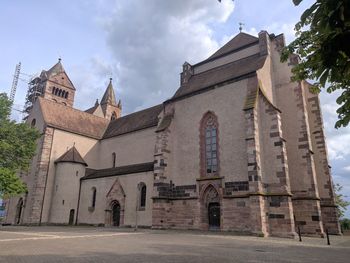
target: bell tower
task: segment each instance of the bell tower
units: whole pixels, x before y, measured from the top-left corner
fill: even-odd
[[[52,67],[48,70],[42,70],[40,74],[32,78],[28,84],[28,89],[25,102],[24,112],[28,114],[36,101],[37,97],[43,97],[52,101],[71,107],[73,107],[75,91],[76,90],[73,84],[66,73],[59,58],[58,62]]]
[[[112,78],[110,78],[110,81],[105,92],[103,96],[100,104],[105,118],[111,120],[117,119],[117,118],[121,117],[121,109],[122,111],[121,101],[119,100],[117,104],[114,89],[112,83]]]
[[[62,65],[60,57],[58,61],[50,70],[46,71],[42,71],[41,76],[44,86],[42,97],[46,98],[53,101],[63,104],[70,107],[73,107],[75,91],[76,90],[73,84],[69,78]]]

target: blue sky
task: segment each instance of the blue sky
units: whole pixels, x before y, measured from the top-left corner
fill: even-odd
[[[302,11],[314,1],[304,0],[300,7],[294,7],[291,0],[282,1],[272,0],[222,0],[221,4],[214,0],[179,0],[175,1],[155,0],[80,0],[70,1],[66,0],[54,1],[32,0],[1,0],[0,5],[0,32],[2,37],[0,44],[0,92],[9,92],[16,64],[21,60],[23,73],[31,75],[50,68],[61,56],[64,67],[77,89],[75,107],[85,110],[95,103],[96,98],[101,98],[110,77],[113,77],[117,98],[122,100],[124,114],[157,104],[172,96],[179,84],[179,75],[183,62],[196,63],[206,58],[238,32],[238,22],[244,22],[244,32],[256,35],[260,30],[266,30],[270,33],[284,33],[288,42],[294,38],[294,25],[298,20]],[[321,94],[322,107],[329,155],[334,181],[343,185],[343,193],[350,196],[350,128],[333,129],[336,116],[335,95]],[[24,102],[28,76],[22,74],[15,100],[15,108],[22,109]],[[20,118],[17,112],[13,118]]]

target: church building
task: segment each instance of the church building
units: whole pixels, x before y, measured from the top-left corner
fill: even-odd
[[[261,31],[257,37],[241,32],[207,59],[194,65],[184,62],[179,87],[171,98],[152,107],[126,115],[122,115],[122,103],[116,99],[112,79],[101,99],[92,107],[83,111],[74,108],[75,88],[64,69],[60,61],[50,69],[41,73],[36,80],[42,91],[31,107],[26,122],[41,133],[29,171],[19,174],[28,187],[27,193],[6,201],[6,223],[25,225],[90,225],[112,227],[147,227],[157,229],[190,229],[230,231],[261,236],[294,237],[298,227],[303,235],[322,235],[327,231],[333,234],[340,234],[337,210],[326,146],[319,99],[317,94],[310,93],[307,81],[291,82],[291,68],[298,63],[298,56],[291,56],[288,63],[280,63],[281,51],[285,44],[284,34],[276,35]]]

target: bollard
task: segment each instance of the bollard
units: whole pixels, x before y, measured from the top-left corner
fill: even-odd
[[[328,229],[326,229],[327,243],[327,245],[330,245],[330,241],[329,236]]]
[[[299,241],[302,242],[301,233],[299,225],[298,228]]]

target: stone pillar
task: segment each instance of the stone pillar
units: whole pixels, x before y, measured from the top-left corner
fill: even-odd
[[[261,176],[261,168],[259,135],[258,131],[259,129],[256,105],[258,87],[257,78],[252,78],[248,80],[247,101],[244,109],[245,113],[246,133],[247,157],[247,172],[249,184],[250,206],[250,213],[251,229],[252,233],[261,236],[265,236],[268,234],[266,226],[265,198],[261,195],[262,191]]]
[[[301,83],[288,83],[277,87],[277,95],[279,103],[279,108],[281,109],[283,134],[286,140],[286,147],[288,158],[288,163],[291,186],[292,198],[295,222],[296,228],[300,228],[302,234],[311,235],[324,235],[323,226],[321,222],[321,213],[319,192],[318,191],[313,152],[310,135],[310,130],[305,98],[303,92]]]
[[[42,212],[46,188],[46,182],[48,174],[52,144],[53,139],[54,129],[50,127],[46,127],[42,136],[40,144],[41,146],[38,153],[39,157],[36,165],[36,169],[31,197],[32,201],[32,207],[28,208],[30,210],[30,214],[28,219],[28,223],[36,225],[41,223],[41,219],[43,211]]]
[[[170,212],[170,204],[169,199],[170,183],[167,177],[167,169],[169,158],[171,152],[169,148],[169,143],[170,131],[169,127],[165,127],[157,131],[156,136],[156,140],[154,156],[154,174],[153,197],[152,220],[152,228],[168,228],[168,215]],[[161,116],[164,118],[166,116]]]
[[[318,94],[311,93],[309,90],[312,86],[305,82],[303,86],[303,91],[306,101],[310,131],[314,159],[317,182],[317,186],[320,197],[321,217],[324,229],[327,229],[330,234],[339,234],[341,233],[335,198],[330,168],[327,155],[327,150],[323,127],[322,116]]]

